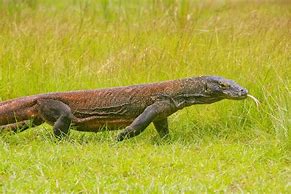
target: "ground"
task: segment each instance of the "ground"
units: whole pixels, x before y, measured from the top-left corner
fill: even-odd
[[[161,140],[151,124],[139,137],[119,143],[114,140],[118,132],[87,133],[72,131],[70,137],[58,142],[52,135],[52,128],[46,124],[18,134],[0,133],[0,191],[4,193],[67,193],[71,192],[96,193],[182,193],[217,192],[290,193],[290,128],[291,124],[290,95],[290,74],[291,70],[290,55],[290,16],[291,4],[287,1],[185,1],[168,0],[164,1],[106,1],[89,1],[70,0],[64,1],[42,0],[10,1],[0,1],[0,101],[23,96],[49,92],[99,88],[144,83],[202,75],[219,75],[236,81],[262,102],[258,109],[251,100],[237,101],[226,100],[210,105],[197,105],[180,111],[169,118],[170,124],[171,140]]]

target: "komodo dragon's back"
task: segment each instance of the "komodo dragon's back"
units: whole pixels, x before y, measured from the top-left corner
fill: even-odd
[[[165,82],[156,83],[150,84],[145,84],[129,86],[109,88],[94,90],[85,90],[69,92],[59,93],[54,93],[48,94],[49,97],[54,99],[59,100],[69,105],[73,112],[75,112],[77,116],[82,117],[86,116],[86,113],[94,112],[119,112],[120,110],[120,115],[127,116],[135,116],[141,112],[146,107],[153,103],[160,94],[166,93],[170,96],[173,92],[173,88],[180,88],[180,82],[167,81]],[[84,115],[80,114],[83,110]],[[121,109],[126,109],[122,112]]]

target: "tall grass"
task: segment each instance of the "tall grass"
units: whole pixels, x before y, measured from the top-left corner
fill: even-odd
[[[290,136],[291,117],[290,102],[290,74],[291,70],[290,57],[290,4],[286,1],[178,1],[171,0],[161,1],[123,1],[119,0],[81,1],[71,0],[63,1],[41,0],[11,1],[0,1],[0,100],[46,92],[108,87],[158,81],[200,75],[219,75],[235,80],[260,99],[261,105],[258,109],[250,100],[240,101],[224,101],[211,105],[201,105],[190,107],[171,116],[170,121],[172,139],[168,142],[160,141],[152,127],[135,139],[119,144],[114,143],[115,131],[96,134],[73,132],[70,139],[56,144],[51,136],[51,128],[46,125],[12,136],[3,134],[0,140],[0,186],[3,192],[54,192],[87,191],[111,192],[121,190],[129,192],[154,192],[217,191],[238,192],[242,191],[287,192],[288,184]]]

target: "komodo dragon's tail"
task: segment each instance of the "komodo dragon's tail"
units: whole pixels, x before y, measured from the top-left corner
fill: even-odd
[[[6,101],[0,102],[0,127],[4,125],[15,123],[32,119],[38,115],[37,107],[37,102],[38,96],[29,96],[31,97],[26,97],[14,99]]]

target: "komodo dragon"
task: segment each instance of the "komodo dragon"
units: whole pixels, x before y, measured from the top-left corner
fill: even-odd
[[[234,82],[234,81],[215,76],[201,76],[155,83],[91,90],[85,90],[42,94],[8,100],[0,103],[0,132],[8,129],[17,132],[40,125],[45,122],[53,126],[54,134],[58,139],[68,134],[70,128],[80,131],[87,131],[96,132],[104,130],[113,130],[126,127],[117,137],[118,141],[133,137],[141,133],[152,121],[160,137],[166,137],[169,133],[167,117],[179,110],[195,104],[210,104],[225,99],[243,100],[248,96],[252,97],[254,96],[248,95],[248,91]]]

